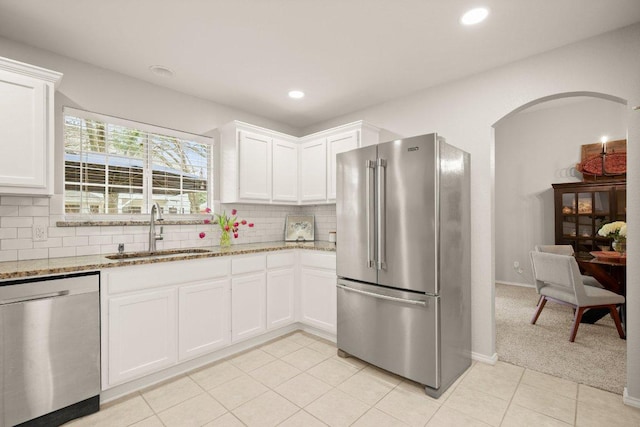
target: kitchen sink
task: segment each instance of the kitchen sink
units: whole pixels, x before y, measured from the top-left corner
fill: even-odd
[[[183,249],[163,250],[151,252],[146,251],[142,252],[135,252],[107,255],[106,258],[116,260],[136,258],[141,258],[161,256],[175,255],[186,254],[194,254],[207,253],[212,251],[208,249],[194,248],[191,249]]]

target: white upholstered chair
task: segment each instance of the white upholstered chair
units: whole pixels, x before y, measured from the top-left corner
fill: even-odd
[[[571,245],[535,245],[535,250],[539,252],[550,253],[562,255],[573,256],[575,251]],[[585,275],[581,275],[584,285],[596,287],[603,289],[605,288],[598,280],[591,276]]]
[[[541,295],[537,308],[530,322],[534,325],[548,300],[573,307],[575,311],[575,315],[569,341],[574,342],[583,313],[587,308],[608,308],[617,328],[620,338],[625,338],[617,308],[617,306],[626,302],[624,297],[608,290],[589,286],[584,286],[577,262],[573,256],[532,251],[530,254],[537,293]]]

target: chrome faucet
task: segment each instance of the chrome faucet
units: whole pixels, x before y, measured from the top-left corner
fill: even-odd
[[[156,221],[155,216],[156,212],[158,217],[156,220],[160,222],[163,221],[161,208],[157,202],[151,207],[150,219],[149,242],[149,252],[156,252],[156,240],[163,240],[163,226],[160,227],[160,233],[156,235],[155,224]]]

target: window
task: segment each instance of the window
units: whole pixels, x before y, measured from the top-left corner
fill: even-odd
[[[153,203],[158,203],[165,214],[196,214],[204,211],[212,203],[212,139],[145,124],[69,108],[64,108],[65,167],[65,212],[71,214],[133,214],[148,213]]]

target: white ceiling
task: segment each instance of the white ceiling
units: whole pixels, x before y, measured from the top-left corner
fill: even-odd
[[[453,80],[640,21],[640,0],[179,0],[0,0],[0,36],[93,64],[160,85],[259,115],[300,128],[445,82]],[[488,6],[492,12],[486,21],[476,27],[462,27],[458,19],[464,11],[479,5]],[[171,79],[152,74],[147,67],[160,63],[176,72]],[[301,100],[288,99],[287,92],[293,88],[305,91],[307,96]]]

